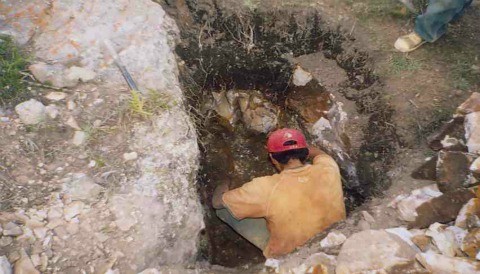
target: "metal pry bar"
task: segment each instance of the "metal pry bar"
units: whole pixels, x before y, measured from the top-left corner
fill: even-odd
[[[139,91],[137,85],[130,74],[121,60],[120,57],[114,48],[110,40],[109,41],[108,39],[103,41],[104,45],[107,49],[113,58],[116,65],[119,69],[121,73],[126,81],[130,89],[135,91]]]

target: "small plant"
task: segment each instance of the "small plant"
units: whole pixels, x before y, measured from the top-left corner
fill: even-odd
[[[130,115],[135,116],[146,119],[146,118],[150,117],[155,114],[159,114],[160,110],[165,110],[170,108],[168,97],[166,95],[154,90],[148,90],[147,96],[142,95],[140,92],[132,90],[131,93],[131,97],[129,103]]]
[[[412,59],[409,58],[404,55],[394,54],[390,60],[390,72],[394,73],[395,74],[407,71],[412,72],[410,71],[415,71],[421,68],[421,64],[419,61]]]
[[[0,105],[4,105],[8,103],[15,103],[26,98],[26,89],[21,72],[25,70],[28,63],[27,60],[9,36],[0,35]]]

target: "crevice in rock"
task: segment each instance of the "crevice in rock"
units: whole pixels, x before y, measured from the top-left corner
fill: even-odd
[[[392,122],[393,109],[382,99],[382,87],[373,71],[368,54],[352,46],[353,38],[340,31],[328,28],[317,11],[277,10],[269,11],[229,8],[222,2],[203,0],[184,0],[180,1],[159,1],[177,22],[181,31],[181,40],[177,47],[177,53],[181,60],[180,67],[181,77],[191,113],[196,121],[202,150],[201,169],[197,187],[205,210],[206,229],[202,235],[200,259],[205,259],[214,264],[236,266],[258,262],[263,259],[259,251],[239,236],[217,218],[210,204],[213,191],[218,184],[228,182],[233,187],[238,187],[256,177],[274,174],[274,169],[266,159],[267,155],[263,148],[268,130],[273,129],[266,125],[263,131],[254,128],[248,123],[255,119],[255,115],[265,117],[257,112],[271,104],[270,114],[278,110],[276,125],[280,127],[289,126],[303,129],[314,143],[321,138],[315,134],[316,121],[323,118],[335,127],[341,123],[335,120],[341,112],[338,102],[347,101],[354,105],[353,114],[346,110],[350,119],[361,116],[365,121],[359,132],[353,133],[347,130],[333,137],[340,145],[328,150],[339,158],[347,157],[347,161],[341,164],[347,206],[350,211],[373,195],[380,195],[389,185],[387,173],[400,142]],[[331,90],[322,85],[321,79],[315,79],[304,87],[297,87],[291,82],[295,69],[297,57],[318,53],[329,60],[334,60],[335,66],[345,71],[346,79]],[[318,106],[323,104],[326,108],[310,117],[308,110],[309,105]],[[296,97],[302,103],[295,105],[296,96],[302,96],[307,93],[307,97]],[[314,102],[315,98],[324,98],[324,103]],[[261,101],[260,105],[252,104],[254,100]],[[318,94],[311,99],[308,94]]]

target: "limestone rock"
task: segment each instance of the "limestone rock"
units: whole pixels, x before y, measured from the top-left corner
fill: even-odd
[[[116,218],[115,222],[119,229],[123,231],[128,231],[137,223],[137,219],[134,214],[135,213],[135,209],[132,204],[128,203],[128,197],[124,195],[117,195],[113,197],[112,196],[111,201],[110,209],[114,214]]]
[[[31,260],[25,252],[23,250],[21,258],[15,263],[14,268],[14,274],[39,274],[41,273],[37,270],[36,270]]]
[[[135,152],[132,152],[128,153],[124,153],[123,155],[123,159],[126,161],[132,161],[137,159],[138,158],[138,154]]]
[[[334,256],[328,255],[324,253],[316,253],[311,255],[306,259],[304,261],[292,260],[285,263],[281,261],[277,273],[311,273],[334,274],[335,271],[336,260]]]
[[[469,257],[474,258],[476,258],[477,255],[480,251],[480,228],[475,228],[467,234],[463,240],[461,247],[461,250],[466,253]]]
[[[422,234],[420,235],[416,235],[411,238],[412,242],[423,252],[424,252],[428,251],[430,246],[431,246],[431,237]]]
[[[233,90],[227,91],[222,91],[217,93],[215,92],[212,93],[213,99],[213,108],[219,116],[226,120],[229,124],[229,125],[233,126],[239,119],[236,111],[236,99],[237,101],[236,95]]]
[[[71,203],[64,208],[64,214],[65,220],[69,221],[71,220],[78,215],[81,214],[85,206],[85,205],[83,202],[79,201],[75,201]]]
[[[96,78],[96,73],[93,71],[87,68],[82,67],[72,66],[65,71],[65,76],[67,80],[67,81],[76,82],[80,81],[84,82],[84,83],[92,80]]]
[[[60,206],[50,207],[47,213],[47,217],[48,221],[50,221],[61,218],[63,215],[63,211]]]
[[[338,246],[344,243],[346,239],[347,239],[345,235],[340,232],[337,231],[333,231],[329,233],[328,234],[325,238],[321,240],[320,244],[322,248],[328,248],[336,246]]]
[[[464,131],[463,127],[464,117],[456,117],[447,122],[438,130],[428,137],[427,136],[427,141],[430,148],[436,151],[440,150],[444,148],[444,144],[441,142],[447,137],[459,139],[463,138]]]
[[[313,77],[311,73],[304,70],[304,69],[297,65],[294,71],[293,76],[293,81],[292,81],[295,86],[304,86],[308,83],[313,79]]]
[[[2,14],[2,24],[0,24],[0,33],[13,36],[20,45],[26,44],[38,30],[39,18],[46,16],[46,11],[49,6],[49,3],[42,0],[19,0],[15,1],[3,1],[0,7],[0,14]]]
[[[411,175],[413,179],[427,180],[436,181],[436,169],[438,158],[437,154],[436,155],[432,157],[427,159],[426,160],[422,165],[413,171]]]
[[[392,203],[393,207],[395,207],[398,211],[401,219],[411,222],[415,221],[418,216],[416,209],[423,204],[426,203],[434,198],[442,196],[442,193],[438,189],[437,185],[433,184],[419,189],[414,190],[408,195],[401,195],[396,198]]]
[[[90,0],[66,1],[62,0],[42,1],[38,0],[20,1],[3,1],[1,6],[2,22],[13,28],[29,19],[37,33],[31,41],[37,59],[60,65],[63,72],[73,64],[97,72],[102,81],[97,84],[99,89],[121,89],[125,87],[123,77],[112,63],[112,56],[106,51],[102,41],[110,40],[139,86],[146,90],[151,89],[164,92],[172,103],[172,107],[161,111],[146,122],[136,122],[128,141],[136,152],[144,157],[138,161],[138,172],[125,174],[121,190],[129,195],[126,203],[134,207],[139,225],[135,227],[135,233],[131,240],[114,246],[107,241],[104,245],[105,250],[119,250],[126,256],[116,263],[127,273],[134,273],[133,266],[137,269],[144,269],[151,265],[187,264],[194,261],[198,245],[198,235],[204,225],[202,209],[195,186],[199,153],[197,138],[192,122],[183,105],[184,98],[178,79],[178,68],[174,51],[179,33],[174,21],[165,12],[159,4],[149,0],[118,0],[112,1]],[[31,12],[22,12],[37,8],[28,2],[47,7],[48,15],[39,18],[31,17]],[[91,254],[92,248],[76,248],[77,255],[66,255],[62,261]],[[98,215],[84,216],[88,219],[98,218],[99,226],[91,226],[92,231],[103,225],[110,225],[110,218],[100,219]],[[86,238],[82,246],[95,246],[95,240]],[[93,204],[94,209],[84,214],[98,213],[99,205]],[[64,268],[56,272],[62,273],[70,271]],[[69,245],[78,246],[73,240]],[[8,8],[4,14],[4,2]]]
[[[38,124],[45,120],[46,113],[45,106],[40,102],[34,99],[29,100],[19,104],[15,107],[15,110],[19,116],[20,119],[24,124],[29,125],[33,125]]]
[[[435,223],[430,226],[425,235],[431,237],[435,245],[443,255],[451,257],[455,257],[457,254],[461,254],[461,243],[466,235],[466,231],[463,230],[459,233],[454,233],[457,231],[447,229],[447,226],[439,223]]]
[[[239,108],[242,115],[242,120],[245,125],[251,130],[257,132],[263,133],[267,133],[276,128],[278,123],[278,119],[279,109],[271,103],[267,101],[261,92],[257,91],[239,91],[237,93]]]
[[[476,92],[474,92],[469,98],[458,107],[456,111],[458,114],[465,115],[475,112],[480,112],[480,93]]]
[[[51,101],[60,101],[65,99],[67,95],[66,93],[62,92],[50,92],[44,97],[47,99]]]
[[[96,184],[92,178],[85,174],[81,173],[76,173],[71,175],[71,177],[67,182],[63,184],[62,188],[64,193],[68,194],[72,200],[78,200],[86,202],[92,202],[96,200],[98,196],[102,191],[103,189],[100,185]]]
[[[380,273],[388,272],[390,269],[413,262],[417,253],[413,248],[398,237],[390,234],[382,230],[367,230],[355,234],[348,238],[344,244],[337,258],[336,274],[363,273],[370,271]]]
[[[471,164],[470,168],[469,168],[472,173],[477,176],[480,176],[480,157],[479,157]]]
[[[39,228],[34,228],[33,231],[34,234],[37,239],[42,240],[46,237],[48,230],[48,228],[44,227],[37,227]]]
[[[480,112],[475,112],[473,113],[467,114],[465,117],[465,137],[467,141],[467,146],[470,153],[480,154]]]
[[[469,228],[471,225],[480,227],[480,200],[477,198],[472,198],[462,207],[455,221],[455,226],[465,229]]]
[[[4,236],[2,237],[0,237],[0,247],[5,247],[11,244],[12,244],[13,240],[12,237]]]
[[[425,228],[436,222],[445,223],[455,220],[460,210],[466,202],[475,196],[474,193],[466,189],[459,189],[431,199],[416,208],[417,216],[414,222],[409,223],[409,228]]]
[[[467,186],[470,172],[469,169],[470,165],[473,161],[473,156],[462,152],[441,151],[438,155],[437,168],[437,181],[440,191],[445,192],[453,191],[453,190]]]
[[[76,130],[80,131],[81,129],[77,122],[73,116],[70,116],[65,123],[72,128]]]
[[[21,227],[11,221],[3,226],[3,235],[8,236],[18,236],[23,234]]]
[[[422,253],[417,255],[417,260],[426,268],[432,273],[439,274],[449,274],[453,273],[472,274],[479,273],[480,269],[480,263],[474,260],[456,257],[450,257],[443,255],[432,253]]]
[[[53,86],[62,88],[65,87],[72,87],[76,85],[76,82],[71,80],[66,79],[65,74],[66,67],[64,65],[56,63],[57,64],[48,64],[41,62],[40,63],[32,64],[29,69],[37,80],[42,83],[47,84],[53,85]]]
[[[3,274],[12,274],[12,267],[9,262],[6,256],[1,256],[0,259],[0,273]]]
[[[45,109],[48,116],[52,119],[56,119],[60,113],[60,112],[56,106],[54,105],[47,105]]]
[[[87,139],[87,135],[84,131],[80,131],[78,130],[76,131],[75,132],[72,140],[72,144],[76,145],[74,146],[79,146],[83,145],[86,141]]]
[[[334,102],[328,111],[325,118],[323,117],[316,121],[309,130],[309,132],[314,138],[314,143],[324,150],[335,159],[339,166],[341,171],[342,177],[346,179],[344,187],[347,189],[355,189],[360,187],[360,183],[358,178],[358,174],[356,164],[346,152],[348,150],[348,146],[343,142],[349,142],[349,140],[345,133],[345,129],[347,120],[347,114],[343,109],[343,104],[340,102]]]
[[[414,235],[404,227],[395,227],[397,228],[393,228],[385,229],[385,231],[398,237],[406,243],[411,247],[418,252],[420,252],[420,250],[412,240],[412,239]]]

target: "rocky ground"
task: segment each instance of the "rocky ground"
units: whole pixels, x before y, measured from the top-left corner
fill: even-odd
[[[412,27],[409,13],[394,1],[234,1],[158,1],[163,7],[151,1],[95,1],[33,0],[11,1],[0,1],[0,32],[9,34],[32,56],[28,70],[23,71],[27,98],[0,107],[0,273],[298,273],[480,273],[479,253],[480,207],[475,186],[479,183],[480,109],[478,53],[480,42],[475,22],[480,16],[477,3],[443,40],[405,56],[391,51],[395,38]],[[227,177],[235,187],[258,175],[274,171],[264,164],[262,147],[266,132],[279,125],[302,127],[312,140],[335,156],[342,168],[351,211],[348,218],[291,255],[264,263],[261,255],[212,217],[209,201],[214,185]],[[221,10],[245,11],[272,9],[285,18],[275,26],[283,35],[261,29],[271,40],[257,41],[246,17],[237,17],[240,27],[230,34],[217,31],[215,24],[230,27],[231,21],[208,21]],[[138,93],[129,91],[103,42],[109,39],[141,88]],[[287,23],[308,21],[313,10],[322,18],[322,29],[290,30]],[[190,83],[183,78],[181,91],[174,44],[178,45],[180,77],[205,77],[200,93],[192,94]],[[238,71],[227,69],[232,49],[240,55]],[[226,66],[209,67],[208,58],[225,61]],[[262,47],[272,49],[258,59],[252,58]],[[252,71],[242,70],[270,59],[264,66]],[[295,11],[295,19],[285,17],[284,10]],[[287,35],[281,46],[270,42]],[[199,143],[202,153],[209,149],[216,153],[199,155]],[[321,40],[307,38],[312,34],[322,36]],[[230,71],[240,72],[228,79]],[[209,13],[191,13],[192,9]],[[201,166],[201,178],[195,178]],[[217,51],[220,44],[226,51]]]

